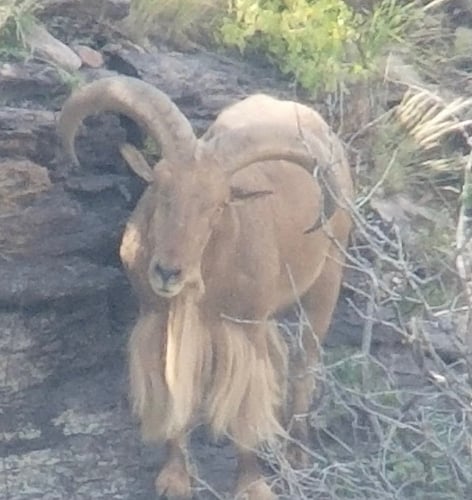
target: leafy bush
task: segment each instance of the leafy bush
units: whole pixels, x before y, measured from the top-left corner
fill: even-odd
[[[413,2],[403,6],[395,0],[382,0],[368,13],[355,12],[344,0],[234,0],[230,3],[229,14],[224,21],[221,31],[221,39],[224,44],[238,47],[240,51],[251,50],[260,50],[267,53],[283,72],[295,75],[299,83],[307,89],[315,91],[319,89],[332,90],[348,81],[353,81],[366,76],[375,68],[378,57],[383,54],[390,43],[401,41],[406,31],[415,18],[415,8]]]

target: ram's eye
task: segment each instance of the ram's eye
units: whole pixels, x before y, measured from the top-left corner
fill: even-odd
[[[246,190],[236,186],[231,186],[231,203],[235,204],[247,201],[248,200],[252,200],[263,197],[273,194],[273,191],[269,190],[260,190],[252,191]]]

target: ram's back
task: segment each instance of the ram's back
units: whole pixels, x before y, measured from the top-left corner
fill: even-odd
[[[255,94],[224,109],[202,137],[203,141],[215,137],[228,131],[248,127],[272,125],[279,123],[287,127],[292,126],[303,138],[303,134],[311,134],[330,150],[330,161],[342,192],[346,197],[351,197],[353,192],[349,166],[342,146],[338,138],[320,114],[310,107],[291,101],[282,101],[264,94]],[[315,145],[312,149],[313,155],[316,159],[321,160],[322,155]]]

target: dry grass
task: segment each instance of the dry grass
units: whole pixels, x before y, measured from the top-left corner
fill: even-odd
[[[0,6],[0,35],[3,34],[5,30],[12,30],[17,39],[21,41],[23,37],[23,27],[32,20],[34,13],[40,9],[40,3],[36,0],[4,0]]]
[[[154,37],[169,42],[180,48],[188,48],[195,43],[204,42],[208,43],[213,41],[212,34],[220,16],[225,12],[226,0],[206,0],[202,1],[192,0],[132,0],[128,17],[123,22],[123,26],[127,33],[137,42],[143,44],[148,43],[148,37]]]

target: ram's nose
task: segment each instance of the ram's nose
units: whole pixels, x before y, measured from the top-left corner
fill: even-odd
[[[158,262],[155,262],[152,269],[155,276],[161,279],[164,284],[177,281],[181,277],[182,273],[181,269],[175,268],[169,268],[162,265]]]

